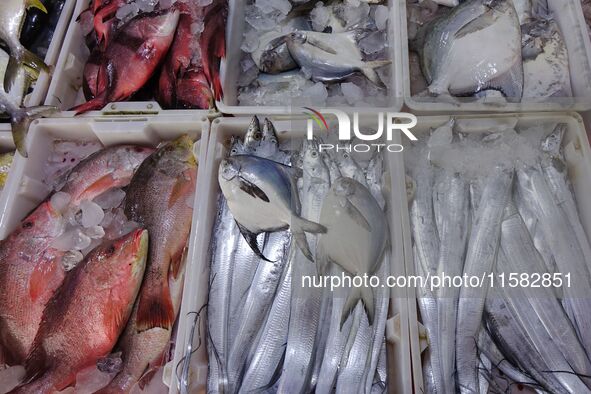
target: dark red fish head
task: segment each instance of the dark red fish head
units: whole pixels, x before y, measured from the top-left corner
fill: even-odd
[[[177,81],[176,94],[176,108],[191,109],[208,109],[213,107],[214,100],[213,93],[210,88],[206,77],[202,70],[190,70],[182,76],[182,78]]]

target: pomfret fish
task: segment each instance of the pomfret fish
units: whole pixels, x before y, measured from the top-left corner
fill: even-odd
[[[52,297],[43,314],[43,321],[36,336],[32,350],[25,363],[26,373],[25,382],[36,380],[16,390],[15,393],[47,393],[62,390],[75,382],[77,372],[95,363],[102,357],[107,356],[115,344],[129,317],[143,277],[148,247],[148,233],[143,230],[135,230],[122,238],[104,243],[92,251],[87,258],[69,273],[63,284]]]
[[[320,222],[328,228],[327,233],[319,236],[316,259],[320,274],[327,272],[327,265],[331,262],[338,265],[351,275],[373,274],[379,267],[389,242],[389,231],[385,216],[378,203],[367,188],[353,179],[344,177],[337,180],[333,185],[322,206]],[[351,292],[343,309],[342,322],[354,308],[360,299],[363,303],[371,325],[373,324],[374,310],[373,291],[369,288],[358,288]]]
[[[527,23],[522,26],[522,52],[524,72],[524,88],[523,97],[527,99],[531,98],[540,99],[551,97],[572,97],[572,91],[567,48],[557,23],[554,19],[538,18]]]
[[[288,48],[286,41],[281,39],[284,35],[284,33],[275,31],[265,32],[260,38],[258,47],[252,54],[253,61],[262,72],[270,74],[277,74],[297,68],[298,65],[292,56]]]
[[[384,87],[383,83],[374,69],[390,64],[390,60],[363,61],[360,50],[356,43],[357,31],[338,33],[323,33],[308,31],[296,31],[284,37],[291,55],[301,68],[309,70],[314,81],[331,82],[342,80],[359,71],[377,86]]]
[[[256,235],[262,232],[277,231],[289,227],[298,245],[309,260],[313,261],[305,236],[304,231],[316,233],[320,233],[326,231],[324,227],[299,216],[300,205],[295,184],[295,179],[299,174],[295,168],[286,166],[267,159],[246,155],[239,155],[223,160],[219,168],[219,182],[222,192],[226,198],[229,207],[240,228],[241,232],[252,248],[262,258],[267,260],[258,248]]]
[[[190,230],[193,210],[186,201],[194,194],[197,171],[197,160],[193,154],[193,141],[185,134],[174,141],[166,143],[146,159],[138,168],[129,185],[125,202],[125,213],[129,219],[138,223],[149,231],[153,240],[150,244],[148,261],[143,285],[138,299],[137,325],[139,332],[156,327],[170,329],[175,319],[175,313],[169,289],[169,275],[177,279],[180,271],[183,251],[186,246]]]
[[[499,90],[509,99],[520,101],[523,91],[523,68],[521,56],[521,37],[519,21],[511,0],[468,0],[456,7],[449,13],[424,26],[417,44],[419,48],[423,73],[429,84],[428,90],[432,94],[472,95],[481,91],[489,89]]]

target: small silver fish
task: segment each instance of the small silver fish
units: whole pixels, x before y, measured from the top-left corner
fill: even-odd
[[[308,31],[296,31],[283,38],[287,44],[290,54],[300,67],[310,72],[313,81],[330,82],[342,80],[359,71],[368,78],[371,82],[380,87],[385,87],[374,69],[390,64],[390,60],[363,61],[360,50],[356,42],[357,31],[338,33],[323,33]]]

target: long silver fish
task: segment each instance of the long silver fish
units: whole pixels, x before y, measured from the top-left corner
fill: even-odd
[[[497,166],[489,176],[483,189],[479,208],[471,232],[465,262],[464,275],[482,277],[492,271],[494,264],[499,242],[503,212],[509,197],[513,176],[513,172]],[[488,283],[483,283],[481,287],[461,287],[457,319],[458,323],[456,331],[456,360],[458,376],[458,384],[462,393],[477,392],[479,387],[477,370],[478,364],[475,342],[481,323],[483,309],[488,287]]]
[[[524,85],[523,98],[528,99],[543,99],[551,97],[572,97],[572,91],[567,47],[557,23],[554,19],[546,18],[538,18],[527,23],[521,27],[522,33],[522,48],[524,79]]]
[[[372,340],[373,330],[369,325],[367,317],[360,312],[360,320],[358,329],[349,352],[346,359],[342,362],[338,372],[336,389],[335,393],[360,393],[365,392],[365,384],[364,377]],[[356,308],[361,312],[361,307],[359,306]]]
[[[428,91],[433,94],[471,95],[487,89],[499,90],[509,99],[520,101],[523,91],[523,68],[521,56],[521,37],[519,20],[511,0],[467,0],[448,13],[424,27],[415,46],[419,47],[423,72],[429,84]]]
[[[258,248],[256,236],[262,232],[271,232],[285,229],[289,227],[298,246],[309,260],[313,260],[304,232],[321,233],[326,231],[325,227],[305,219],[299,216],[300,206],[295,185],[299,174],[297,169],[270,160],[249,155],[239,155],[224,159],[219,168],[219,182],[223,194],[242,234],[256,254],[264,260],[268,260]]]
[[[437,218],[438,232],[440,236],[440,250],[438,266],[439,275],[461,276],[463,271],[464,257],[468,235],[469,215],[469,192],[468,185],[460,174],[451,174],[443,173],[438,177],[434,202]],[[452,286],[443,286],[438,293],[438,322],[441,363],[443,378],[443,392],[453,392],[455,387],[455,346],[456,318],[460,289]]]
[[[310,72],[312,80],[316,81],[327,82],[339,81],[350,76],[356,72],[360,72],[376,85],[381,87],[385,86],[374,69],[390,64],[390,60],[363,61],[361,52],[356,42],[356,32],[332,33],[324,33],[309,31],[297,31],[287,35],[284,39],[291,55],[300,67]]]
[[[523,166],[517,170],[517,190],[523,199],[529,201],[538,219],[545,238],[549,244],[558,269],[563,273],[570,273],[572,281],[569,286],[563,286],[564,296],[563,303],[568,314],[587,353],[591,355],[591,331],[585,328],[591,326],[591,306],[585,298],[591,282],[591,278],[584,252],[579,244],[577,236],[564,210],[556,204],[551,190],[547,183],[540,164],[533,166]]]
[[[316,267],[308,262],[303,254],[293,248],[290,258],[294,257],[291,264],[293,279],[290,321],[285,360],[278,388],[279,392],[294,393],[300,393],[309,391],[310,378],[314,365],[316,333],[320,319],[320,314],[322,295],[320,289],[304,287],[302,280],[304,276],[313,277],[317,275]],[[329,190],[329,172],[321,153],[318,148],[318,140],[311,141],[305,140],[303,150],[302,205],[302,214],[311,219],[317,221],[320,217],[321,204]],[[316,251],[316,236],[309,234],[307,243],[311,246],[311,250]]]
[[[272,385],[274,377],[280,372],[281,361],[285,353],[285,345],[287,341],[288,333],[291,295],[292,287],[292,270],[288,265],[284,270],[284,275],[270,311],[265,324],[261,332],[259,340],[256,345],[252,347],[250,360],[240,388],[240,393],[250,393],[254,391],[262,390]]]
[[[530,334],[531,341],[540,348],[549,346],[539,338],[553,337],[552,346],[556,348],[567,365],[579,376],[590,376],[591,364],[584,350],[581,345],[573,328],[560,303],[555,297],[553,290],[549,288],[531,288],[523,287],[507,295],[507,304],[526,312],[520,315],[522,324]],[[499,260],[499,268],[500,272],[539,273],[544,273],[544,265],[534,246],[526,226],[512,202],[507,205],[502,226],[501,238],[502,256]],[[558,364],[559,355],[553,355],[553,362]],[[546,334],[537,335],[539,330],[545,330]]]

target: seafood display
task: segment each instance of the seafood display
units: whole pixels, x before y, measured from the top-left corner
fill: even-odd
[[[116,0],[108,1],[95,0],[78,18],[90,52],[83,71],[83,90],[86,102],[73,108],[78,114],[93,110],[102,109],[107,103],[132,99],[156,99],[163,108],[184,109],[212,109],[214,101],[221,99],[222,93],[219,72],[220,61],[225,55],[225,29],[227,13],[227,0],[131,1]]]
[[[255,0],[247,2],[245,9],[245,28],[241,47],[242,55],[239,66],[238,93],[239,105],[321,105],[385,106],[389,103],[390,75],[390,49],[388,41],[388,27],[390,11],[389,5],[380,1],[350,0],[324,1]]]
[[[565,138],[568,124],[547,121],[525,126],[517,123],[481,125],[474,131],[475,122],[455,123],[453,119],[435,130],[405,155],[407,174],[414,183],[414,196],[409,204],[415,268],[421,276],[482,277],[478,285],[419,287],[417,298],[421,319],[428,337],[428,347],[423,357],[424,386],[429,393],[479,393],[496,392],[515,385],[528,386],[536,392],[563,393],[591,393],[589,374],[591,370],[588,324],[591,305],[589,301],[591,249],[589,240],[580,219],[564,151],[573,148],[573,141]],[[541,285],[523,282],[524,275],[533,278],[564,278],[564,282]],[[520,275],[517,286],[502,281],[505,276]],[[495,370],[501,371],[502,379],[495,378]]]
[[[364,157],[339,152],[332,155],[319,149],[320,139],[279,141],[273,124],[266,118],[261,126],[255,116],[243,137],[233,137],[228,155],[219,164],[218,180],[220,189],[208,260],[210,274],[207,307],[206,333],[201,334],[207,343],[208,363],[207,392],[248,392],[264,390],[271,392],[369,392],[386,390],[385,330],[390,302],[389,290],[378,287],[341,287],[334,289],[305,285],[305,278],[326,275],[360,276],[371,275],[386,276],[390,270],[390,237],[386,211],[390,210],[388,191],[382,186],[386,174],[383,154]],[[183,376],[180,381],[185,383],[190,376]]]
[[[546,0],[501,0],[497,1],[475,0],[448,2],[419,1],[407,0],[410,56],[411,92],[416,100],[432,101],[434,96],[438,100],[455,103],[494,100],[501,102],[536,102],[573,96],[567,46],[555,16],[550,11]]]
[[[55,393],[73,386],[75,392],[125,393],[144,388],[167,361],[173,325],[178,313],[184,274],[183,250],[188,242],[197,169],[197,161],[193,153],[193,141],[186,135],[154,149],[136,145],[101,146],[60,141],[56,142],[54,157],[61,156],[66,165],[52,170],[47,182],[51,186],[52,194],[29,214],[9,236],[0,242],[0,282],[5,290],[0,297],[0,324],[2,331],[0,342],[0,386],[4,392],[25,393]],[[66,156],[68,148],[74,148],[78,151]],[[51,155],[46,165],[55,167]]]

